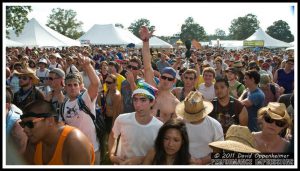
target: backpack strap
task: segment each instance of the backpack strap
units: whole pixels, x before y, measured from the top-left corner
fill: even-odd
[[[60,113],[61,118],[62,116],[62,122],[63,120],[66,124],[64,117],[64,111],[65,105],[68,100],[68,98],[65,98],[64,102],[61,104],[59,113]]]
[[[237,86],[236,90],[237,88],[237,92],[238,90],[242,85],[242,83],[241,83]]]
[[[214,111],[213,115],[216,116],[217,112],[218,101],[217,97],[214,97],[213,101],[212,99],[214,109],[212,110]]]
[[[117,156],[117,153],[120,139],[121,135],[121,133],[118,135],[116,147],[114,154],[114,156]]]
[[[229,104],[230,102],[230,107],[229,112],[230,116],[233,116],[234,114],[234,99],[231,95],[230,98],[230,100]]]
[[[86,105],[83,99],[82,98],[83,93],[81,93],[77,98],[80,111],[81,110],[90,116],[93,121],[95,121],[96,118],[95,117],[91,112],[90,110]]]

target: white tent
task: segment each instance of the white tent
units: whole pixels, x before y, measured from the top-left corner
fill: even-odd
[[[237,50],[239,49],[243,49],[243,41],[235,40],[219,40],[219,44],[221,48],[222,47],[228,50],[233,49]],[[212,47],[213,45],[214,47],[218,45],[218,40],[211,40]]]
[[[149,41],[150,47],[151,48],[165,48],[163,49],[173,48],[173,46],[169,43],[166,42],[155,36],[152,36]],[[137,46],[137,48],[141,48],[143,44],[142,45],[142,41],[141,43],[137,44],[136,48]]]
[[[89,42],[90,44],[101,45],[127,45],[131,43],[136,44],[140,43],[141,41],[140,39],[127,30],[126,30],[116,27],[112,24],[102,25],[96,24],[83,35],[77,40],[79,40],[83,42]]]
[[[20,42],[24,44],[24,46],[33,47],[51,47],[72,46],[80,46],[80,42],[76,40],[71,39],[57,32],[46,26],[41,25],[35,18],[33,18],[27,23],[26,23],[23,30],[18,37],[12,32],[10,32],[10,36],[12,40]]]
[[[257,40],[263,40],[264,42],[264,47],[271,48],[289,47],[291,46],[290,44],[273,38],[266,33],[260,28],[258,29],[257,29],[255,33],[245,40],[248,40],[246,41]]]
[[[296,48],[294,47],[290,47],[285,49],[286,51],[290,50],[294,50]]]
[[[6,38],[5,42],[5,46],[8,47],[23,47],[24,45],[25,44],[15,41],[11,40]]]

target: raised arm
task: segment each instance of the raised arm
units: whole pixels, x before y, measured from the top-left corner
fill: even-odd
[[[100,82],[100,80],[91,64],[90,59],[89,57],[79,54],[78,57],[79,63],[83,68],[84,70],[87,74],[91,83],[89,87],[88,86],[88,91],[89,95],[92,100],[96,98],[98,94],[98,89]]]
[[[143,42],[143,46],[142,50],[143,60],[145,76],[145,81],[153,86],[157,87],[155,82],[154,79],[154,73],[153,69],[151,65],[151,57],[149,45],[149,40],[152,35],[152,34],[154,31],[149,32],[148,28],[145,26],[141,26],[139,33],[140,33],[140,38],[141,38]]]

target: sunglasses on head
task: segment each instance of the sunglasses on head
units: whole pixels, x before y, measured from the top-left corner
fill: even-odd
[[[176,78],[172,78],[168,77],[162,75],[161,78],[161,79],[171,81],[172,81]]]
[[[34,128],[34,123],[37,122],[41,121],[42,120],[46,118],[37,118],[29,121],[24,122],[24,121],[19,122],[20,126],[23,128],[27,127],[31,129]]]
[[[279,120],[275,120],[271,118],[268,114],[265,114],[264,117],[265,122],[269,123],[270,124],[274,122],[275,121],[276,126],[280,127],[284,127],[286,124],[286,122]]]
[[[130,65],[126,66],[129,68],[127,69],[138,70],[138,67]]]

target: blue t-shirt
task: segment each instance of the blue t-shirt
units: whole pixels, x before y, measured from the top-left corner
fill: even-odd
[[[125,59],[123,58],[123,54],[120,52],[119,51],[116,55],[118,56],[120,60],[121,60]]]
[[[123,98],[123,113],[128,113],[136,111],[134,109],[134,108],[132,100],[132,96],[131,98],[133,92],[132,92],[129,82],[126,80],[124,80],[121,85],[121,94]],[[143,80],[142,78],[138,78],[136,81],[136,83]]]
[[[16,121],[20,119],[20,115],[15,113],[15,112],[11,110],[10,109],[6,118],[6,136],[10,135],[10,133],[13,127],[16,122]]]
[[[284,87],[285,91],[284,90],[284,94],[287,94],[292,93],[293,89],[294,77],[294,70],[293,70],[289,73],[288,74],[284,72],[284,69],[279,69],[278,72],[278,82],[277,80],[278,85]]]
[[[248,107],[247,106],[248,116],[248,126],[252,133],[253,132],[259,131],[259,129],[257,123],[257,113],[260,108],[263,107],[264,102],[265,98],[265,96],[263,92],[260,88],[258,88],[251,92],[249,90],[247,94],[248,101],[249,99],[252,103],[252,106]]]

